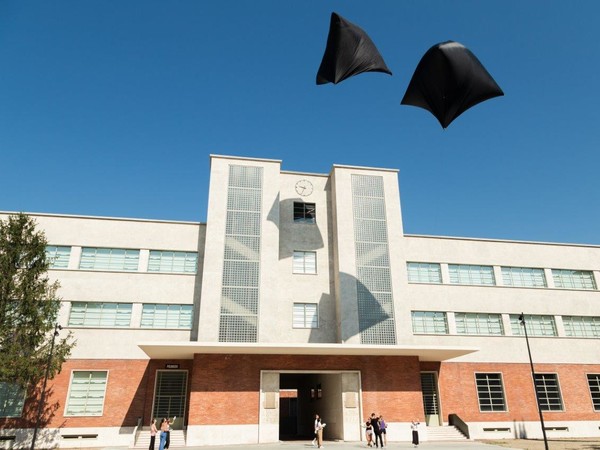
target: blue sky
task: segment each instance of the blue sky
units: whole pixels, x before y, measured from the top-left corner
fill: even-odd
[[[284,170],[328,173],[333,164],[398,168],[405,233],[600,244],[600,175],[600,93],[597,88],[600,69],[599,31],[600,1],[316,1],[115,1],[0,1],[0,210],[199,221],[205,221],[210,153],[280,159]],[[428,111],[399,104],[418,61],[430,46],[448,39],[462,43],[476,55],[505,92],[505,96],[484,102],[465,112],[444,131]],[[325,47],[332,10],[363,28],[375,43],[394,76],[368,72],[335,85],[316,86],[315,78]]]

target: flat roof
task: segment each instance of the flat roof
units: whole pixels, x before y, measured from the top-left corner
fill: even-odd
[[[366,355],[375,356],[417,356],[422,361],[444,361],[479,351],[479,348],[471,347],[399,345],[360,345],[338,344],[297,344],[289,343],[285,344],[269,343],[235,343],[189,342],[170,343],[166,344],[161,342],[142,342],[137,345],[152,359],[193,359],[195,354],[245,354],[268,355],[329,355],[362,356]]]

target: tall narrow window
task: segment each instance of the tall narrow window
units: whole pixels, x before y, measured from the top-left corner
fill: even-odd
[[[295,223],[316,224],[316,207],[315,203],[295,202],[294,203],[293,219]]]
[[[450,284],[477,285],[495,285],[495,280],[492,266],[450,264],[448,265],[450,280]]]
[[[490,335],[503,335],[503,326],[500,314],[478,313],[457,313],[455,315],[457,334]]]
[[[151,250],[149,258],[148,271],[151,272],[176,273],[196,273],[197,263],[197,252],[164,251],[156,250]]]
[[[108,375],[107,371],[73,371],[65,411],[65,416],[98,416],[102,415]]]
[[[448,334],[448,326],[445,312],[423,311],[412,311],[412,322],[413,332],[416,334]]]
[[[127,249],[99,248],[92,248],[86,247],[82,249],[82,253],[79,268],[86,270],[129,271],[137,271],[139,263],[139,250]]]
[[[302,303],[294,303],[293,308],[293,328],[318,328],[318,304]]]
[[[409,283],[433,283],[440,284],[442,281],[440,264],[434,263],[408,262],[407,265]]]
[[[563,411],[563,405],[559,386],[557,374],[543,374],[535,373],[535,384],[538,397],[540,402],[541,411]]]
[[[525,321],[527,328],[527,334],[530,336],[557,336],[557,332],[554,317],[549,315],[525,315]],[[520,324],[519,315],[510,315],[510,319],[512,332],[513,335],[524,335],[524,326]]]
[[[69,262],[71,247],[65,246],[50,246],[50,245],[46,247],[46,251],[47,259],[49,260],[51,269],[67,268]]]
[[[293,273],[298,274],[316,274],[316,252],[308,251],[293,251]]]
[[[5,382],[0,382],[0,417],[20,417],[23,409],[25,397],[25,390],[15,383]]]
[[[588,383],[592,400],[594,411],[600,411],[600,374],[587,374]]]
[[[557,269],[552,269],[552,273],[555,285],[556,288],[572,289],[595,290],[596,286],[592,271]]]
[[[475,375],[480,411],[485,412],[506,411],[506,406],[501,375],[500,373],[476,373]]]
[[[504,286],[525,287],[547,287],[546,278],[543,269],[539,268],[506,267],[501,267],[503,282]]]

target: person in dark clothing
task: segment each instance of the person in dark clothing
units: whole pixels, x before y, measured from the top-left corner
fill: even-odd
[[[379,421],[379,417],[376,416],[373,412],[370,419],[373,430],[374,438],[376,447],[379,447],[379,444],[381,444],[382,449],[384,446],[382,438],[382,434]]]

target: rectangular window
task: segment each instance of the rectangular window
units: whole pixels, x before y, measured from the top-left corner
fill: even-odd
[[[592,271],[573,270],[561,269],[552,269],[552,273],[555,285],[556,288],[573,289],[595,290],[596,287]]]
[[[293,308],[293,328],[318,328],[318,304],[294,303]]]
[[[557,336],[557,332],[554,317],[549,315],[525,315],[525,321],[527,328],[527,332],[528,336]],[[520,324],[519,315],[510,315],[510,319],[512,332],[513,335],[524,335],[523,325]]]
[[[73,371],[65,411],[65,416],[101,416],[103,412],[103,407],[106,389],[108,371]]]
[[[5,382],[0,382],[0,417],[21,417],[25,399],[25,390],[15,383]]]
[[[78,327],[129,327],[130,325],[132,310],[132,304],[128,303],[112,303],[90,302],[72,302],[71,307],[68,325]]]
[[[600,374],[589,374],[587,375],[589,387],[592,400],[594,411],[600,411]]]
[[[52,269],[67,268],[69,263],[71,247],[65,246],[52,246],[48,245],[50,246],[46,246],[46,256],[50,263],[50,268]]]
[[[82,249],[82,253],[79,268],[85,270],[99,270],[122,271],[137,271],[139,262],[139,250],[127,249],[97,248],[92,248],[86,247]]]
[[[294,206],[293,219],[295,223],[299,223],[316,224],[316,207],[315,203],[294,202]]]
[[[141,328],[159,328],[182,329],[191,329],[192,325],[193,305],[183,304],[144,304],[142,313]]]
[[[446,314],[445,312],[423,311],[412,311],[412,322],[413,332],[416,334],[448,334],[448,327]]]
[[[474,285],[495,285],[495,280],[492,266],[450,264],[448,266],[451,284]]]
[[[506,411],[506,406],[501,374],[499,373],[476,373],[475,375],[480,412],[487,412]]]
[[[505,267],[501,267],[503,282],[504,286],[525,287],[547,287],[547,284],[543,268]]]
[[[501,314],[476,313],[459,313],[455,313],[457,333],[460,334],[487,335],[504,335]]]
[[[442,283],[441,271],[440,264],[433,263],[408,262],[407,265],[409,283],[435,283],[439,284]]]
[[[156,250],[151,250],[149,257],[148,272],[179,273],[196,273],[197,265],[197,252],[164,251]]]
[[[535,384],[538,397],[540,401],[540,406],[542,411],[563,411],[563,406],[559,386],[557,374],[543,374],[535,373]]]
[[[566,335],[572,337],[600,337],[600,317],[572,316],[563,316],[563,322]]]
[[[316,274],[316,252],[300,251],[293,251],[293,273],[298,274]]]

